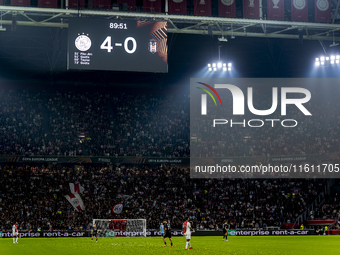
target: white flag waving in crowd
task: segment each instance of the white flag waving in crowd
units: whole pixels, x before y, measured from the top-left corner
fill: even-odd
[[[70,194],[65,196],[65,197],[72,205],[78,212],[82,210],[85,210],[85,207],[83,202],[79,194],[77,193],[70,193]]]
[[[121,214],[123,210],[123,205],[122,203],[118,203],[118,204],[113,205],[112,210],[113,213],[117,215]]]
[[[81,186],[81,185],[73,183],[69,183],[71,193],[83,193],[84,191],[84,187]]]

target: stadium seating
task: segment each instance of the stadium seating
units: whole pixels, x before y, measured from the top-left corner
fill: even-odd
[[[92,94],[86,93],[64,92],[41,92],[37,94],[31,91],[14,92],[2,91],[0,95],[3,99],[0,103],[1,107],[0,124],[0,154],[17,155],[65,155],[69,156],[82,155],[109,156],[157,156],[188,157],[189,153],[188,96],[170,97],[135,95],[125,95],[120,96],[96,93]],[[77,132],[87,132],[92,141],[81,143]],[[133,121],[140,117],[142,121]]]
[[[118,156],[189,157],[189,99],[188,95],[173,96],[133,94],[123,93],[118,95],[105,93],[68,92],[42,91],[38,93],[31,91],[13,91],[1,90],[0,95],[1,99],[0,118],[0,155],[62,155],[73,156],[77,155]],[[340,146],[339,132],[340,119],[329,120],[339,106],[339,99],[331,105],[326,103],[323,109],[310,109],[315,115],[306,121],[299,121],[298,108],[295,111],[299,125],[293,132],[282,127],[273,128],[268,127],[265,132],[250,128],[236,129],[230,129],[229,135],[224,137],[225,150],[217,151],[213,143],[198,144],[199,152],[192,147],[191,155],[199,157],[209,153],[217,157],[230,156],[264,156],[338,153]],[[87,132],[92,141],[81,143],[77,132]],[[268,102],[255,102],[255,105],[261,105],[261,108],[266,109]],[[323,111],[329,113],[327,117],[319,113]],[[318,94],[314,91],[313,97],[318,100]],[[214,131],[205,135],[215,135]],[[326,122],[325,126],[320,124]]]
[[[44,167],[32,167],[27,165],[22,167],[0,166],[0,213],[2,228],[10,229],[12,222],[18,221],[20,230],[26,230],[49,229],[52,225],[54,230],[83,229],[88,229],[93,218],[146,218],[148,229],[158,229],[160,221],[171,220],[173,228],[181,229],[184,217],[189,216],[194,224],[195,228],[206,229],[212,229],[221,228],[223,219],[229,219],[232,228],[259,228],[269,226],[279,227],[285,222],[294,222],[298,211],[305,208],[314,197],[323,187],[324,181],[303,179],[294,180],[288,179],[274,180],[234,179],[190,179],[189,170],[173,167],[138,168],[121,166],[111,170],[106,168],[89,166],[80,171],[70,167],[55,166],[50,168]],[[82,196],[85,206],[85,212],[76,212],[64,196],[70,193],[69,183],[78,183],[87,191]],[[113,216],[111,211],[113,203],[124,202],[123,214]],[[300,192],[292,196],[291,189],[297,187],[302,188]],[[295,208],[295,204],[300,204],[300,208]]]
[[[22,228],[27,229],[47,228],[51,225],[56,229],[69,229],[88,228],[92,218],[111,218],[112,201],[120,201],[118,195],[127,195],[129,199],[123,201],[126,211],[121,217],[146,218],[148,227],[156,229],[161,220],[168,219],[173,222],[174,227],[180,228],[184,216],[190,216],[196,227],[203,229],[215,229],[226,218],[230,220],[233,228],[254,228],[268,226],[280,226],[284,223],[294,223],[296,219],[316,197],[324,187],[324,180],[284,180],[250,180],[190,179],[188,169],[156,167],[152,169],[146,167],[138,168],[123,166],[119,169],[110,170],[91,166],[80,172],[68,167],[57,165],[48,170],[40,166],[36,170],[28,166],[0,165],[0,215],[7,229],[13,221],[19,221]],[[69,156],[84,155],[107,156],[154,156],[189,157],[189,95],[171,95],[119,93],[115,94],[98,92],[60,91],[0,90],[0,155],[63,155]],[[339,151],[339,119],[331,121],[321,114],[315,114],[320,117],[301,122],[295,132],[287,133],[283,139],[284,130],[268,129],[265,137],[253,131],[252,136],[260,139],[245,141],[239,129],[233,129],[226,139],[227,152],[234,156],[274,155],[332,153]],[[75,212],[63,196],[69,193],[68,183],[80,182],[90,193],[83,196],[87,212]],[[339,108],[339,99],[331,105],[326,103],[324,109],[312,109],[313,112],[327,111],[330,116]],[[335,216],[334,211],[339,209],[330,197],[324,207],[326,211]],[[326,128],[321,129],[321,121],[327,121]],[[210,144],[204,144],[207,150],[213,149]],[[267,103],[255,102],[265,108]],[[88,139],[83,139],[80,134],[85,135]],[[314,92],[314,96],[318,99],[318,95]],[[222,151],[215,154],[222,155]]]
[[[313,217],[313,219],[333,219],[340,218],[340,212],[339,195],[336,191],[329,196],[327,198],[325,202],[317,211]]]

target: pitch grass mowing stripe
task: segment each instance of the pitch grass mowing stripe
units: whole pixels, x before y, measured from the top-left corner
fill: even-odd
[[[228,237],[228,242],[222,241],[222,237],[197,237],[193,236],[191,242],[194,249],[185,251],[185,237],[173,237],[174,247],[163,247],[164,243],[160,237],[129,237],[125,238],[121,237],[117,237],[99,238],[98,244],[95,241],[91,243],[90,238],[25,238],[19,239],[19,244],[13,244],[11,239],[8,238],[0,239],[0,254],[13,255],[49,255],[104,254],[134,255],[145,254],[205,254],[232,254],[249,255],[262,254],[279,255],[283,254],[287,255],[302,254],[314,255],[327,254],[339,254],[340,250],[340,236],[302,236],[262,237]]]

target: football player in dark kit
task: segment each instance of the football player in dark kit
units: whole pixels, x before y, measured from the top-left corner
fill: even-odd
[[[222,227],[223,229],[223,242],[225,238],[226,240],[224,241],[229,241],[227,240],[228,232],[228,223],[226,219],[225,222]]]
[[[98,233],[99,231],[97,227],[96,228],[96,224],[95,223],[91,231],[92,238],[91,239],[91,243],[93,240],[94,235],[96,238],[96,243],[98,240]]]
[[[169,239],[171,243],[171,247],[173,247],[173,243],[171,237],[171,226],[170,222],[164,221],[164,225],[165,233],[164,240],[165,238],[169,238]],[[165,241],[165,246],[167,246],[166,242]]]

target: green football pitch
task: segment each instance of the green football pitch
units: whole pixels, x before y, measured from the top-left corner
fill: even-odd
[[[134,255],[143,254],[240,254],[244,255],[253,254],[268,254],[272,255],[279,254],[306,254],[310,255],[314,254],[318,255],[323,254],[339,254],[340,250],[340,236],[309,236],[291,237],[287,236],[279,237],[228,237],[229,241],[222,241],[222,237],[197,237],[193,236],[191,242],[194,249],[190,250],[185,250],[185,237],[173,237],[174,247],[164,247],[163,240],[159,237],[115,237],[99,238],[100,241],[91,243],[90,238],[36,238],[27,238],[19,239],[17,244],[13,244],[12,239],[6,238],[0,240],[0,254],[31,255],[35,255],[46,254],[50,255],[79,254],[130,254]]]

